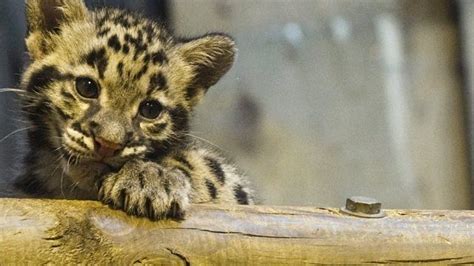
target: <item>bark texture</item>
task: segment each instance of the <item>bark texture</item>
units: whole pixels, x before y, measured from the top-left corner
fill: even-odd
[[[15,199],[0,199],[0,264],[14,264],[19,262],[63,264],[67,263],[100,264],[174,264],[179,265],[202,264],[275,264],[330,263],[474,263],[474,211],[434,211],[388,210],[386,218],[372,219],[349,216],[334,208],[194,205],[184,221],[163,221],[153,222],[146,219],[130,217],[120,211],[112,210],[98,202],[84,201]]]

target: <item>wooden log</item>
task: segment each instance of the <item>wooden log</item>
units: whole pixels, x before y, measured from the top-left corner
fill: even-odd
[[[0,199],[0,265],[13,264],[20,262],[39,264],[51,263],[56,264],[75,263],[94,264],[175,264],[179,265],[202,264],[245,264],[364,263],[474,263],[474,211],[442,211],[386,210],[387,216],[379,219],[359,218],[347,215],[334,208],[194,205],[183,222],[163,221],[154,222],[141,218],[130,217],[120,211],[112,210],[98,202],[85,201],[15,199]]]

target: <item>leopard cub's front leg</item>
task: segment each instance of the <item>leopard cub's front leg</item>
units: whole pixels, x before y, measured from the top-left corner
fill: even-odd
[[[153,162],[138,160],[133,160],[126,163],[118,172],[108,174],[103,177],[99,186],[99,199],[113,208],[121,209],[132,215],[147,217],[154,220],[166,217],[178,219],[182,219],[190,200],[191,186],[185,175],[179,170],[172,168],[166,168]]]

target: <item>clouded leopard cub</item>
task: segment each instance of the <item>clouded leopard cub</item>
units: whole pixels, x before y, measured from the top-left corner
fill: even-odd
[[[16,185],[29,194],[40,197],[87,199],[98,199],[114,208],[122,209],[129,214],[157,219],[165,217],[181,218],[189,204],[206,202],[252,204],[252,199],[244,177],[220,156],[190,140],[188,132],[190,114],[207,90],[227,72],[233,63],[235,52],[233,40],[228,35],[212,34],[189,40],[176,40],[157,24],[138,15],[112,9],[89,11],[81,0],[27,0],[28,35],[26,41],[31,63],[23,75],[21,87],[24,91],[22,99],[23,109],[32,125],[28,133],[30,149],[25,161],[26,172],[19,178]]]

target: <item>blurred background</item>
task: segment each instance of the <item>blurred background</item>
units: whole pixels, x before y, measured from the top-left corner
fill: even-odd
[[[228,154],[249,176],[263,203],[272,205],[343,206],[346,197],[357,195],[375,197],[388,208],[467,209],[474,207],[472,163],[474,84],[474,1],[466,0],[336,0],[264,0],[260,1],[242,0],[154,0],[120,1],[86,0],[89,7],[112,6],[138,10],[150,17],[163,21],[174,34],[181,36],[193,36],[215,31],[226,32],[235,37],[239,52],[236,64],[223,80],[210,90],[195,116],[192,134],[208,141]],[[3,0],[0,4],[0,87],[15,87],[27,61],[23,41],[25,30],[23,1]],[[15,165],[21,156],[22,125],[14,93],[0,93],[0,190],[7,188],[15,174]]]

